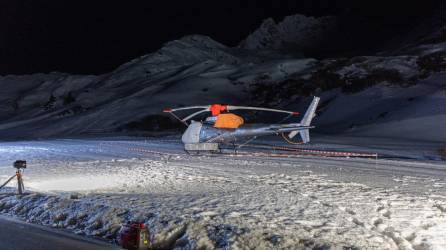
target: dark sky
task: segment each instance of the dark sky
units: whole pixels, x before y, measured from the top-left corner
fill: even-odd
[[[230,46],[234,46],[259,26],[263,19],[270,17],[280,20],[287,15],[298,13],[315,16],[332,15],[342,15],[357,21],[352,26],[365,25],[367,30],[382,34],[396,32],[422,17],[429,15],[435,7],[435,0],[413,1],[376,1],[356,0],[352,1],[318,0],[278,0],[266,1],[254,0],[218,1],[214,0],[202,1],[187,0],[175,1],[168,0],[160,1],[153,0],[139,1],[79,1],[60,0],[56,1],[42,0],[0,0],[0,75],[60,71],[85,74],[90,73],[105,73],[134,58],[157,50],[164,43],[188,34],[201,34],[208,35],[218,41]]]

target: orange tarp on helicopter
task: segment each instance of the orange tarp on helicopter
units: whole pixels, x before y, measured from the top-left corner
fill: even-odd
[[[241,117],[237,115],[230,113],[226,113],[222,114],[217,115],[217,119],[214,125],[215,128],[237,128],[244,124],[244,119]]]

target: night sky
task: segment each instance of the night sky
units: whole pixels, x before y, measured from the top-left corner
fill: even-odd
[[[405,30],[419,20],[428,16],[436,7],[437,1],[432,0],[416,1],[381,1],[287,0],[264,1],[254,0],[220,1],[185,1],[116,1],[92,1],[0,0],[0,75],[58,71],[83,74],[92,74],[105,73],[134,58],[157,50],[166,42],[190,34],[200,34],[207,35],[220,42],[230,46],[237,44],[260,25],[263,19],[271,17],[279,21],[285,16],[297,13],[314,16],[335,15],[343,17],[349,29],[355,30],[363,40],[358,43],[378,43],[387,36]],[[374,41],[366,37],[382,37]]]

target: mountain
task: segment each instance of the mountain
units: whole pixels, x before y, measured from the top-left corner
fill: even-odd
[[[281,50],[301,52],[310,49],[314,49],[322,44],[336,28],[336,17],[323,17],[317,18],[300,15],[292,15],[284,18],[281,22],[277,23],[271,18],[265,20],[258,29],[248,36],[245,40],[240,43],[239,47],[244,49],[255,50]]]
[[[0,93],[1,105],[0,103],[1,117],[0,132],[3,137],[42,137],[62,135],[77,135],[85,133],[106,132],[115,132],[126,128],[128,124],[139,127],[138,122],[149,119],[149,129],[157,129],[160,123],[170,127],[168,118],[159,115],[163,108],[215,102],[240,103],[247,99],[243,82],[248,82],[265,70],[275,75],[275,79],[284,79],[286,75],[303,67],[313,60],[309,59],[300,60],[274,59],[269,56],[260,56],[254,53],[242,53],[218,43],[208,37],[195,35],[185,37],[176,41],[169,42],[158,51],[138,58],[119,67],[113,72],[97,76],[79,76],[62,73],[40,74],[21,76],[8,75],[0,78],[0,84],[4,90]],[[296,64],[297,69],[287,69]],[[278,68],[283,64],[284,69]]]
[[[205,36],[193,35],[166,43],[160,50],[125,63],[112,72],[101,75],[72,75],[58,72],[18,76],[10,75],[0,77],[0,137],[4,139],[54,137],[109,133],[114,134],[147,131],[163,131],[167,129],[180,129],[181,125],[162,113],[162,109],[200,104],[223,103],[254,105],[301,110],[305,108],[312,95],[322,96],[322,100],[316,121],[318,132],[339,133],[439,141],[446,141],[446,134],[440,132],[446,126],[446,38],[441,28],[416,41],[400,45],[401,50],[372,55],[315,59],[305,57],[299,51],[330,35],[337,19],[331,17],[315,18],[298,15],[288,17],[277,24],[271,19],[266,20],[258,30],[254,32],[237,47],[228,47]]]

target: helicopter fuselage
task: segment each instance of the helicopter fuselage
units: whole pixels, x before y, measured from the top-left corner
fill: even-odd
[[[244,126],[234,129],[214,128],[212,124],[208,124],[194,121],[189,125],[187,129],[184,133],[182,137],[182,141],[184,144],[207,143],[232,143],[240,141],[250,137],[255,137],[289,132],[294,131],[306,130],[313,127],[309,126],[302,126],[298,123],[290,124],[284,124],[261,126]]]

